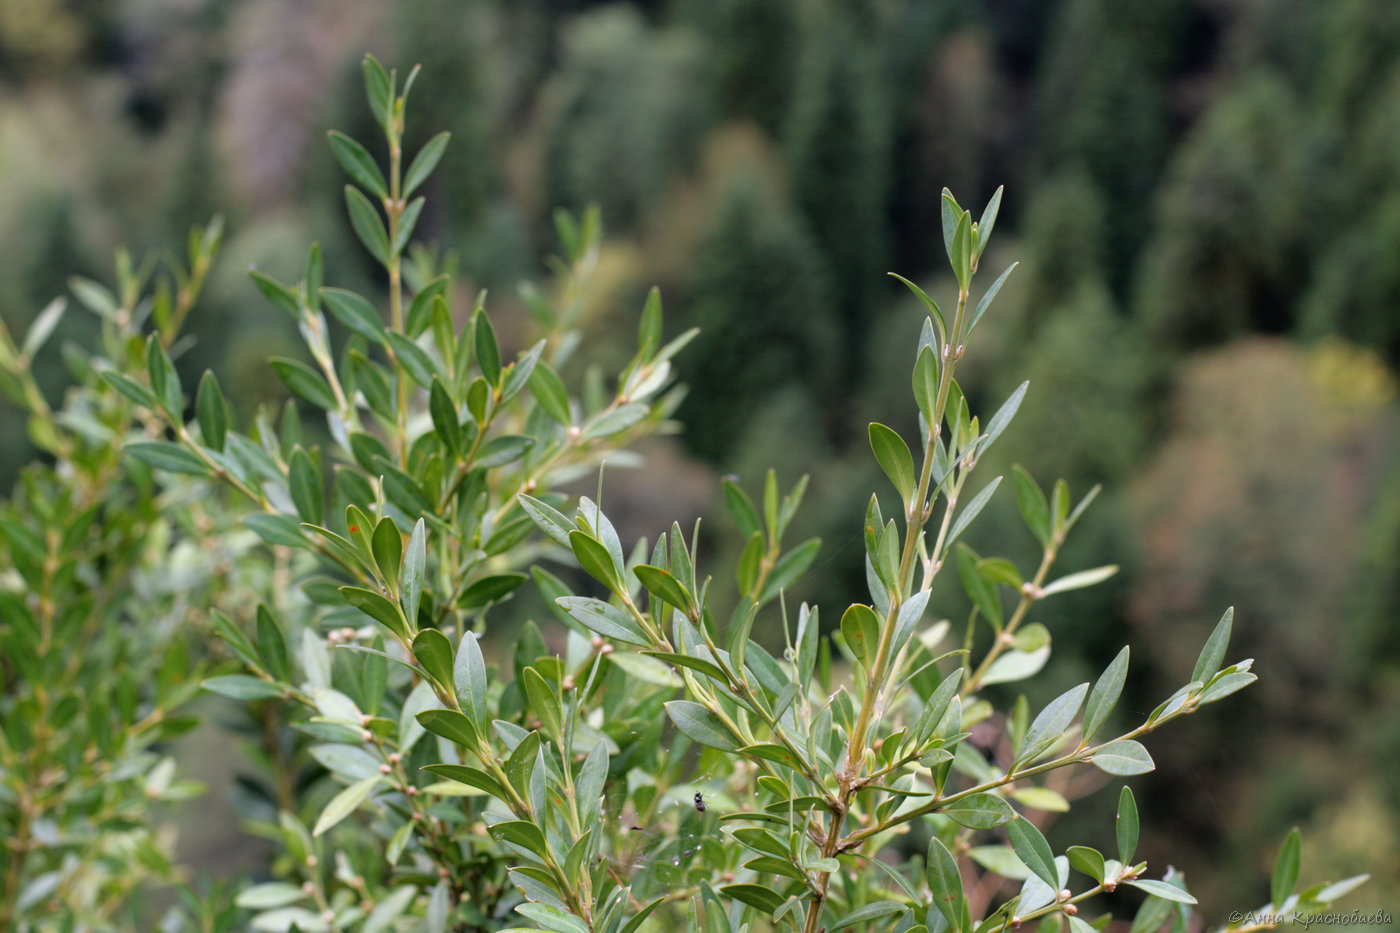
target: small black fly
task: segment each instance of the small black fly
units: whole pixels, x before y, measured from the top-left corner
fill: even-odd
[[[706,812],[706,807],[702,793],[698,792],[694,796],[694,806],[696,811],[702,813]]]

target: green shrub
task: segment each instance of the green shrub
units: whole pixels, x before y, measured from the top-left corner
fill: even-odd
[[[1122,777],[1154,768],[1140,737],[1254,682],[1249,661],[1225,664],[1233,613],[1225,612],[1183,686],[1130,729],[1109,728],[1129,670],[1126,647],[1097,680],[1069,688],[1034,715],[1023,696],[999,713],[990,699],[1043,668],[1053,636],[1028,617],[1039,601],[1107,579],[1113,566],[1050,576],[1058,551],[1097,490],[1074,503],[1063,481],[1046,493],[1019,467],[1009,483],[1042,556],[1032,573],[958,542],[1001,482],[972,479],[981,458],[1009,426],[1027,389],[1023,384],[986,422],[972,415],[953,374],[1004,276],[972,302],[972,281],[996,220],[1000,191],[977,221],[945,193],[943,234],[959,293],[949,316],[910,282],[928,312],[914,352],[912,387],[922,429],[916,452],[892,429],[872,423],[869,442],[896,495],[871,496],[863,531],[869,589],[825,635],[816,606],[788,607],[783,592],[812,565],[821,542],[784,540],[806,480],[784,493],[771,472],[757,498],[728,480],[723,495],[745,544],[729,597],[713,592],[692,534],[674,525],[652,541],[622,542],[599,501],[563,491],[640,436],[664,427],[677,402],[670,362],[694,332],[663,343],[660,299],[653,291],[642,313],[636,355],[614,379],[571,392],[560,373],[580,343],[573,318],[599,245],[597,213],[557,219],[564,250],[552,289],[530,294],[538,341],[507,361],[481,299],[462,321],[453,317],[452,283],[423,256],[403,262],[424,201],[410,199],[448,144],[437,136],[403,167],[404,106],[410,86],[366,59],[368,102],[388,144],[388,171],[357,141],[332,133],[331,148],[354,182],[345,195],[354,232],[386,271],[389,322],[368,298],[327,285],[315,246],[295,286],[253,273],[259,289],[299,325],[311,360],[271,360],[289,390],[325,418],[329,442],[318,444],[293,407],[240,433],[212,373],[185,394],[171,352],[218,234],[196,237],[191,272],[144,304],[129,274],[117,299],[82,283],[78,291],[110,326],[63,413],[50,412],[25,372],[41,329],[21,347],[2,341],[5,386],[34,412],[33,432],[57,460],[32,470],[4,512],[4,705],[0,810],[12,851],[0,906],[20,930],[104,929],[143,878],[124,851],[161,877],[174,877],[147,805],[189,792],[151,748],[184,727],[170,712],[189,698],[212,629],[230,654],[203,686],[246,704],[260,749],[269,806],[253,827],[279,844],[267,879],[236,894],[255,931],[495,930],[529,923],[562,933],[622,933],[677,924],[697,930],[993,931],[1029,923],[1086,933],[1091,897],[1126,886],[1145,894],[1133,930],[1187,929],[1194,900],[1177,872],[1153,879],[1137,856],[1138,804],[1121,788],[1113,853],[1072,845],[1057,856],[1038,826],[1070,803],[1041,777],[1083,764]],[[1361,880],[1297,890],[1299,839],[1292,833],[1277,860],[1267,912],[1317,912]],[[525,621],[508,647],[492,628],[530,576],[557,621],[546,629]],[[164,927],[229,931],[246,922],[223,902],[189,892]],[[953,576],[969,600],[962,626],[928,613],[935,583]],[[187,552],[200,573],[191,587],[175,559]],[[238,553],[242,524],[267,545]],[[348,334],[337,351],[326,311]],[[91,908],[69,895],[96,889]]]

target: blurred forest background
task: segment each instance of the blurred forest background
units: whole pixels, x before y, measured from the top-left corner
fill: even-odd
[[[714,570],[727,576],[738,551],[717,496],[719,475],[736,472],[752,490],[772,464],[785,484],[812,472],[802,532],[827,542],[803,597],[825,602],[831,619],[864,592],[857,535],[869,490],[885,488],[864,438],[870,419],[916,434],[908,377],[921,311],[886,271],[897,270],[946,300],[938,195],[946,185],[975,213],[1000,183],[1008,190],[983,277],[1021,259],[959,377],[984,415],[1026,377],[1032,392],[987,475],[1021,462],[1047,487],[1055,477],[1107,488],[1062,559],[1065,570],[1118,561],[1125,571],[1107,585],[1047,603],[1041,614],[1059,647],[1035,704],[1097,673],[1125,641],[1134,645],[1130,709],[1147,712],[1181,682],[1225,605],[1239,607],[1232,658],[1256,656],[1260,685],[1150,741],[1160,769],[1140,784],[1149,859],[1180,868],[1215,915],[1264,902],[1272,855],[1290,824],[1304,828],[1304,881],[1368,871],[1380,876],[1358,901],[1395,908],[1400,878],[1400,458],[1394,373],[1400,362],[1400,5],[1390,0],[758,0],[359,2],[344,0],[0,0],[0,312],[17,332],[77,274],[110,281],[112,251],[178,247],[190,225],[224,213],[230,234],[181,366],[188,378],[210,366],[245,414],[281,396],[264,357],[297,352],[289,323],[247,281],[248,266],[294,281],[308,241],[321,240],[331,282],[373,292],[375,270],[344,224],[340,174],[323,137],[332,126],[373,142],[357,69],[365,50],[402,69],[421,62],[407,149],[445,128],[454,134],[419,227],[489,299],[504,336],[523,342],[529,321],[517,288],[554,246],[550,211],[599,203],[609,234],[588,312],[592,359],[623,362],[647,286],[661,285],[671,327],[705,329],[681,360],[690,391],[681,436],[648,447],[649,470],[610,474],[607,495],[633,535],[705,514]],[[1112,794],[1088,800],[1048,833],[1053,843],[1110,838]],[[17,410],[0,406],[0,483],[32,455]],[[1006,493],[971,543],[1032,546]],[[51,348],[39,364],[50,393],[65,385],[60,353]],[[962,618],[962,597],[945,586],[936,611]],[[61,337],[86,340],[79,315],[67,316]]]

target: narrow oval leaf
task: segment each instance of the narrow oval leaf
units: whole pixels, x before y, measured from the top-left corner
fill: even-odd
[[[170,442],[160,441],[130,443],[123,448],[125,452],[137,459],[153,467],[172,473],[194,475],[207,475],[211,472],[209,467],[195,454]]]
[[[442,737],[466,749],[475,751],[479,743],[478,735],[471,722],[466,715],[455,710],[433,709],[419,712],[416,717],[419,724],[429,732]]]
[[[1129,885],[1145,892],[1152,896],[1179,903],[1195,905],[1197,901],[1192,895],[1178,887],[1167,882],[1148,879],[1141,879],[1125,882]]]
[[[484,660],[477,637],[472,631],[463,632],[457,651],[453,669],[452,683],[458,695],[464,703],[466,711],[479,731],[485,731],[488,720],[488,685]]]
[[[312,836],[320,836],[353,812],[368,798],[378,784],[384,780],[383,775],[376,774],[348,786],[333,797],[321,814],[312,832]]]
[[[1271,879],[1271,904],[1276,911],[1296,889],[1300,865],[1300,831],[1295,827],[1289,833],[1276,860]]]
[[[405,641],[409,639],[409,630],[401,611],[397,605],[377,592],[359,587],[343,586],[339,590],[348,603],[382,624],[395,636]]]
[[[328,134],[330,145],[337,160],[354,181],[381,199],[388,197],[388,190],[382,173],[372,156],[360,143],[338,131],[330,131]]]
[[[1155,769],[1155,764],[1144,746],[1134,740],[1125,739],[1111,742],[1102,747],[1089,758],[1090,762],[1100,769],[1110,774],[1126,776],[1147,773]]]
[[[228,408],[217,379],[212,371],[206,370],[199,383],[196,398],[196,415],[204,444],[216,451],[223,451],[228,425]]]
[[[1125,866],[1131,865],[1138,841],[1139,829],[1139,820],[1137,807],[1131,790],[1125,785],[1121,790],[1116,819],[1116,836],[1118,848],[1119,862]]]
[[[357,236],[371,255],[383,265],[389,265],[389,241],[382,220],[372,204],[357,188],[347,185],[345,189],[345,199],[352,226]]]
[[[755,908],[769,915],[773,914],[777,909],[783,905],[786,899],[776,891],[761,885],[753,883],[742,883],[725,885],[719,889],[722,894]]]
[[[643,564],[635,567],[634,572],[643,586],[655,596],[686,614],[694,616],[696,611],[693,599],[682,583],[666,569]],[[653,608],[653,615],[657,614]]]
[[[958,919],[961,913],[960,906],[964,899],[964,892],[962,878],[955,859],[946,846],[935,836],[930,843],[926,863],[926,876],[933,898],[933,904],[955,930],[959,928]]]
[[[1081,846],[1071,846],[1066,851],[1066,855],[1072,867],[1101,883],[1105,880],[1105,860],[1102,854],[1093,848]]]
[[[422,184],[437,166],[450,140],[450,132],[443,131],[431,138],[419,151],[411,163],[404,177],[401,196],[408,197]]]
[[[983,792],[967,796],[940,808],[941,812],[960,825],[970,829],[988,829],[1005,824],[1016,818],[1016,813],[1003,798],[995,794]]]
[[[1125,681],[1129,663],[1129,647],[1125,645],[1096,682],[1086,704],[1082,735],[1083,741],[1088,742],[1102,727],[1115,707],[1121,694]]]
[[[1117,565],[1106,565],[1100,567],[1067,575],[1045,586],[1040,593],[1041,598],[1057,593],[1084,588],[1095,585],[1115,575],[1119,569]]]
[[[424,629],[417,634],[412,643],[412,652],[425,673],[444,690],[451,690],[453,683],[453,654],[450,640],[441,632],[435,629]]]
[[[320,293],[321,297],[333,316],[349,330],[366,338],[379,345],[383,345],[385,338],[385,327],[379,312],[368,300],[353,292],[337,288],[321,288]]]
[[[582,569],[614,592],[620,592],[626,589],[622,581],[620,569],[614,561],[608,549],[603,543],[581,531],[576,530],[569,533],[568,537],[571,548]]]
[[[269,364],[290,391],[316,406],[326,411],[335,411],[338,407],[334,396],[329,386],[321,375],[300,361],[279,357],[270,357]]]
[[[651,641],[634,618],[625,611],[602,601],[586,597],[559,597],[556,602],[567,614],[590,630],[605,637],[644,647],[652,647]]]
[[[1033,873],[1051,887],[1059,889],[1058,872],[1052,850],[1043,835],[1029,820],[1022,817],[1013,820],[1006,825],[1006,831],[1010,842],[1018,857]]]
[[[1085,683],[1070,689],[1049,703],[1036,717],[1027,730],[1021,743],[1013,767],[1030,762],[1053,746],[1062,736],[1075,717],[1090,686]]]
[[[683,734],[700,744],[723,751],[736,751],[743,746],[716,715],[698,703],[682,700],[675,700],[666,702],[666,710],[672,721]]]
[[[1227,650],[1231,634],[1234,610],[1231,606],[1224,613],[1204,645],[1190,679],[1194,681],[1208,682],[1219,670]],[[1280,902],[1275,901],[1275,907]]]
[[[914,494],[917,478],[911,452],[899,434],[882,424],[875,422],[869,425],[869,438],[872,449],[878,462],[906,505]]]

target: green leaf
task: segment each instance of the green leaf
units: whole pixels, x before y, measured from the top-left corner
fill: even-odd
[[[906,285],[916,296],[923,305],[928,313],[931,320],[935,323],[939,337],[939,344],[947,343],[947,327],[940,308],[934,300],[921,288],[911,281],[896,273],[891,272],[890,275]],[[926,413],[926,417],[932,417]]]
[[[727,884],[720,888],[720,893],[757,909],[770,916],[785,903],[786,899],[776,891],[755,883]]]
[[[454,682],[453,671],[453,653],[450,640],[441,632],[435,629],[424,629],[415,636],[412,643],[412,652],[424,672],[444,690],[451,690]]]
[[[435,764],[426,766],[422,769],[450,780],[473,787],[501,800],[509,800],[507,794],[496,779],[479,769],[467,766],[451,764]]]
[[[488,707],[488,684],[484,660],[477,636],[472,632],[468,631],[463,633],[457,649],[452,684],[464,704],[464,708],[480,732],[485,732],[489,720]]]
[[[242,701],[258,700],[281,696],[283,692],[282,688],[276,684],[252,676],[239,674],[210,678],[203,681],[202,686],[206,689],[217,694]]]
[[[1231,606],[1224,613],[1212,633],[1207,640],[1193,670],[1191,680],[1207,682],[1218,672],[1227,650],[1231,634],[1234,610]],[[1275,901],[1275,907],[1280,902]]]
[[[1289,833],[1280,851],[1275,863],[1271,879],[1271,905],[1277,911],[1288,897],[1295,892],[1300,869],[1300,831],[1295,827]]]
[[[455,710],[441,709],[419,711],[416,717],[419,724],[429,732],[444,738],[465,749],[474,752],[478,749],[480,740],[477,731],[473,726],[471,720],[463,713]]]
[[[1071,866],[1100,883],[1105,880],[1105,860],[1103,855],[1095,849],[1082,846],[1071,846],[1065,852]]]
[[[392,113],[393,101],[393,89],[390,77],[383,67],[374,56],[367,54],[361,63],[367,98],[372,111],[381,127],[387,127]]]
[[[457,601],[458,608],[468,611],[472,611],[503,600],[522,585],[527,577],[521,572],[508,572],[479,578],[467,587]]]
[[[563,716],[559,697],[543,676],[533,667],[526,667],[523,672],[523,683],[530,708],[536,713],[546,734],[557,740],[563,736]]]
[[[932,423],[936,406],[938,383],[938,358],[932,347],[924,346],[919,352],[912,375],[912,387],[915,400],[926,422]]]
[[[623,592],[626,588],[621,576],[621,572],[604,544],[581,531],[576,530],[570,532],[568,536],[571,548],[582,569],[614,592]]]
[[[978,225],[978,257],[982,254],[992,234],[998,216],[1002,198],[1004,186],[999,186],[985,208]]]
[[[67,307],[66,299],[59,297],[52,300],[34,319],[27,330],[19,352],[31,361],[47,341],[59,323]]]
[[[954,542],[959,536],[983,510],[999,485],[1002,477],[998,476],[982,488],[979,492],[958,514],[948,535],[947,544]]]
[[[953,235],[950,253],[950,262],[960,289],[967,290],[971,275],[971,222],[969,213],[961,210]]]
[[[436,432],[447,450],[454,458],[460,455],[462,448],[462,430],[457,409],[442,381],[434,375],[431,385],[429,400],[429,411]]]
[[[988,424],[979,446],[977,456],[981,456],[1004,432],[1014,418],[1022,403],[1029,386],[1029,382],[1023,382],[993,415]]]
[[[235,904],[240,907],[253,910],[263,910],[290,905],[309,897],[301,886],[280,882],[272,882],[254,885],[240,892],[235,899]]]
[[[487,381],[493,387],[498,385],[502,368],[500,350],[493,327],[488,316],[479,310],[474,316],[475,353],[478,365]]]
[[[1050,513],[1048,503],[1038,485],[1026,470],[1017,464],[1013,469],[1019,510],[1027,526],[1043,547],[1049,547],[1051,542]]]
[[[1162,881],[1147,879],[1141,879],[1124,882],[1128,885],[1143,891],[1152,896],[1175,902],[1194,905],[1198,902],[1193,896],[1175,885]]]
[[[508,782],[522,798],[528,799],[531,781],[541,745],[541,737],[538,731],[531,731],[523,737],[509,755],[504,767]]]
[[[1011,273],[1020,263],[1014,261],[998,278],[979,301],[970,319],[967,329],[967,335],[970,336]]]
[[[173,443],[161,441],[129,443],[124,448],[124,452],[151,466],[171,473],[206,476],[210,474],[210,468],[195,454]]]
[[[124,397],[143,407],[155,410],[158,406],[158,402],[154,393],[146,386],[122,374],[110,371],[101,373],[102,378],[115,390]]]
[[[157,336],[153,334],[147,339],[147,367],[151,388],[164,411],[173,418],[179,419],[183,405],[183,400],[179,377],[169,357]]]
[[[906,443],[895,431],[877,422],[872,422],[868,430],[870,444],[878,462],[907,506],[915,491],[917,476],[911,453]]]
[[[409,640],[409,628],[399,607],[381,594],[371,590],[352,586],[343,586],[338,589],[349,604],[360,610],[387,628],[393,635],[404,641]]]
[[[305,364],[296,360],[280,357],[271,357],[268,362],[290,391],[326,411],[336,411],[338,407],[329,385],[317,372]]]
[[[411,628],[416,625],[426,562],[426,534],[424,520],[420,518],[416,522],[405,554],[400,583],[400,598],[405,618]]]
[[[974,830],[988,829],[1005,824],[1016,818],[1017,814],[1003,798],[996,794],[981,792],[957,800],[943,807],[939,810],[961,826]]]
[[[762,525],[756,508],[750,498],[736,482],[726,477],[722,482],[722,486],[727,509],[744,538],[749,539],[756,533],[762,533]]]
[[[699,744],[729,752],[737,751],[742,745],[716,715],[698,703],[682,700],[675,700],[665,703],[667,712],[673,722],[681,732]]]
[[[542,929],[560,933],[589,933],[590,928],[585,922],[555,907],[542,903],[527,902],[517,905],[515,911],[539,924]]]
[[[688,615],[695,615],[696,611],[693,599],[682,583],[667,570],[662,568],[643,564],[635,567],[634,572],[644,587],[658,598],[673,606]]]
[[[399,218],[390,247],[392,256],[400,256],[410,241],[426,200],[420,196],[409,203]]]
[[[1089,685],[1085,683],[1072,688],[1050,702],[1036,717],[1027,730],[1013,764],[1013,768],[1030,762],[1045,752],[1061,739],[1079,710],[1089,689]]]
[[[413,340],[396,331],[386,331],[385,335],[399,363],[412,379],[424,388],[429,387],[437,369],[430,355]]]
[[[1032,872],[1054,890],[1059,890],[1058,871],[1051,848],[1039,830],[1024,817],[1020,817],[1007,824],[1006,831],[1010,842],[1018,857]]]
[[[521,494],[518,499],[524,511],[537,526],[550,538],[560,545],[573,549],[569,537],[576,529],[563,515],[547,503],[525,494]]]
[[[451,136],[449,132],[443,131],[431,138],[419,151],[410,164],[404,176],[402,187],[402,197],[408,197],[425,181],[437,166],[446,148]]]
[[[381,265],[388,266],[390,257],[388,236],[381,218],[369,200],[355,187],[348,185],[344,187],[346,204],[354,231],[361,242],[370,253]]]
[[[1107,565],[1071,574],[1060,578],[1045,586],[1040,593],[1041,598],[1057,593],[1090,587],[1106,580],[1115,575],[1119,569],[1117,565]]]
[[[293,451],[289,461],[289,490],[298,514],[303,521],[312,524],[320,524],[324,516],[324,487],[321,474],[305,450],[298,445]]]
[[[893,901],[880,901],[857,908],[826,928],[829,933],[860,924],[868,923],[879,918],[906,912],[908,908],[904,905]],[[860,929],[871,929],[869,926]]]
[[[259,603],[256,613],[256,628],[259,654],[263,668],[272,678],[280,683],[285,683],[289,680],[290,670],[285,640],[279,624],[265,605]]]
[[[880,622],[871,607],[863,604],[852,604],[843,615],[840,624],[840,630],[848,648],[853,652],[857,659],[868,671],[872,665],[877,652],[880,635]]]
[[[572,618],[590,630],[604,637],[648,648],[652,647],[652,642],[634,618],[624,610],[597,599],[570,596],[557,598],[555,602]]]
[[[1116,818],[1116,833],[1119,861],[1124,866],[1131,865],[1138,841],[1139,831],[1139,823],[1138,810],[1131,790],[1126,785],[1121,789]]]
[[[572,424],[568,391],[555,370],[545,360],[540,360],[531,372],[528,387],[532,395],[543,410],[557,423],[567,427]]]
[[[358,294],[347,290],[336,288],[322,288],[320,294],[326,306],[335,318],[348,329],[380,346],[384,345],[386,330],[379,311],[366,299]]]
[[[539,827],[532,823],[518,820],[499,822],[487,828],[494,838],[517,845],[533,853],[543,859],[548,856],[548,847],[543,834]]]
[[[759,598],[759,602],[766,602],[793,584],[811,565],[820,550],[821,538],[810,538],[781,556],[775,564]]]
[[[328,133],[330,145],[337,160],[349,176],[358,184],[379,198],[387,198],[389,193],[383,174],[368,151],[358,142],[342,133],[333,130]]]
[[[296,548],[309,549],[311,545],[302,532],[302,525],[295,519],[288,515],[265,513],[251,513],[243,518],[244,523],[265,541],[272,544]]]
[[[196,399],[196,415],[204,445],[216,451],[223,451],[228,425],[228,407],[215,375],[212,371],[206,370],[199,383]]]
[[[253,270],[249,274],[254,283],[267,299],[284,311],[294,320],[301,320],[301,307],[295,294],[289,289],[263,273]]]
[[[728,684],[728,679],[719,666],[707,660],[691,656],[667,652],[655,651],[648,651],[643,654],[679,667],[683,667],[700,672],[721,684]]]
[[[1110,774],[1126,776],[1147,773],[1155,769],[1155,764],[1144,746],[1135,740],[1124,739],[1111,742],[1103,746],[1090,757],[1089,761],[1101,770]]]
[[[1203,689],[1199,695],[1198,702],[1202,705],[1220,700],[1255,682],[1258,678],[1251,672],[1237,671],[1217,677]]]
[[[376,774],[349,785],[333,797],[322,812],[312,832],[312,836],[320,836],[355,811],[370,795],[378,784],[384,780],[383,775]]]
[[[1089,696],[1085,709],[1082,734],[1083,741],[1088,742],[1102,727],[1115,707],[1121,694],[1125,681],[1129,663],[1129,647],[1125,645],[1107,667],[1095,684]]]
[[[646,919],[664,902],[670,899],[666,896],[659,896],[643,906],[617,933],[638,933]]]
[[[948,921],[950,928],[955,931],[961,931],[966,929],[961,920],[965,910],[964,904],[965,900],[962,878],[955,859],[943,843],[935,836],[930,842],[926,863],[926,875],[928,884],[933,896],[933,905]]]
[[[759,743],[752,745],[744,746],[739,752],[745,756],[759,758],[780,764],[795,771],[803,771],[802,763],[793,752],[783,745],[771,743]]]

